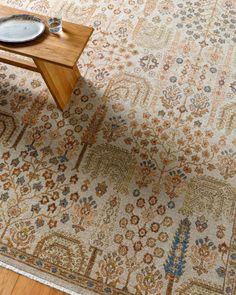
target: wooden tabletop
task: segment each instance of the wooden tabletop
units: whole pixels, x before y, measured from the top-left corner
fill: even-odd
[[[63,32],[57,34],[53,34],[49,32],[47,24],[47,17],[30,12],[17,9],[1,5],[0,6],[0,17],[9,16],[13,14],[19,14],[24,13],[36,15],[42,19],[46,25],[46,29],[42,36],[33,41],[27,43],[21,44],[8,44],[0,42],[0,49],[8,51],[14,53],[26,56],[33,58],[37,58],[57,64],[65,66],[71,68],[73,68],[84,49],[93,31],[93,28],[64,21],[63,22]]]

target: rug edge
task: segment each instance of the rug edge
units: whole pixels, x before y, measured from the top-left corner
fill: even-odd
[[[11,264],[17,264],[15,263],[11,263],[8,261],[6,262],[2,261],[5,257],[3,258],[1,255],[0,260],[0,267],[10,270],[16,273],[24,276],[28,278],[43,284],[49,287],[53,288],[71,295],[91,295],[95,294],[95,293],[85,290],[81,291],[84,293],[79,293],[77,292],[62,286],[58,283],[54,283],[41,277],[36,275],[29,271],[25,271],[18,267]],[[79,289],[83,289],[82,288],[78,286]]]

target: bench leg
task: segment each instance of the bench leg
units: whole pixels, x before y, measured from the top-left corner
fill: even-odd
[[[69,68],[59,65],[44,61],[40,59],[34,58],[33,60],[42,76],[49,89],[57,104],[62,111],[66,105],[69,101],[73,90],[80,76],[79,71],[76,65],[75,65],[74,69]]]

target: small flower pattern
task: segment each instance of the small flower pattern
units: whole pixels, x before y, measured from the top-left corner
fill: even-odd
[[[94,0],[67,1],[37,0],[0,0],[2,4],[49,16],[51,10],[61,10],[66,21],[93,27],[94,31],[77,64],[81,74],[72,94],[70,102],[63,112],[58,109],[42,78],[36,74],[0,63],[0,260],[16,261],[20,268],[30,267],[34,276],[41,278],[42,273],[51,274],[46,278],[49,282],[61,280],[61,285],[70,291],[79,290],[84,293],[131,295],[206,293],[222,292],[228,295],[234,295],[235,259],[235,177],[236,173],[235,106],[236,84],[235,78],[236,6],[233,0],[188,0],[124,0],[120,1]]]

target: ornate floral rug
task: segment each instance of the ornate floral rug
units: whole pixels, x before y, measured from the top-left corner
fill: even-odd
[[[236,294],[236,217],[235,213],[236,191],[236,135],[236,2],[232,0],[82,0],[75,1],[58,0],[0,0],[3,4],[46,14],[52,8],[64,11],[64,19],[94,27],[95,31],[79,63],[82,76],[72,96],[71,102],[63,113],[58,110],[40,75],[0,63],[0,260],[3,265],[72,294],[157,295],[203,295]]]

